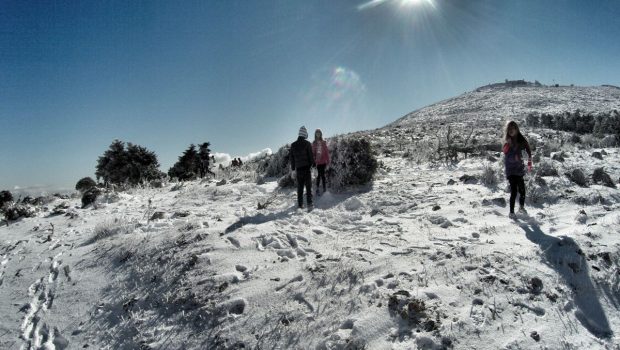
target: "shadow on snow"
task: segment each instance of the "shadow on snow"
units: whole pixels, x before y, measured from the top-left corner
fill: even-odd
[[[518,225],[524,230],[528,239],[539,246],[545,259],[546,264],[556,270],[573,292],[574,302],[577,308],[574,315],[588,331],[599,338],[610,338],[613,334],[590,275],[584,254],[576,242],[571,237],[555,237],[544,233],[536,222],[523,222]]]

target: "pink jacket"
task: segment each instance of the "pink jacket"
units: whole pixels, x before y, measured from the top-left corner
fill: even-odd
[[[325,165],[329,164],[330,160],[329,153],[326,141],[324,140],[323,140],[318,143],[316,141],[312,143],[313,154],[316,166],[317,165]],[[318,147],[321,147],[320,159],[318,155],[317,155]]]

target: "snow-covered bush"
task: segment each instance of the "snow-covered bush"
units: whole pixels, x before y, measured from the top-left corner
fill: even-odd
[[[290,173],[290,163],[289,159],[290,145],[287,144],[283,146],[275,153],[265,157],[258,161],[257,172],[268,178],[273,177],[280,178],[289,173]]]
[[[553,201],[555,199],[547,186],[545,186],[542,182],[538,182],[529,182],[526,194],[526,198],[528,199],[530,203],[538,204],[542,204],[544,203]]]
[[[544,156],[546,157],[550,157],[552,153],[560,152],[562,150],[562,146],[559,142],[553,141],[548,141],[543,144],[540,147]]]
[[[87,242],[87,244],[93,243],[99,240],[112,236],[120,234],[128,234],[133,232],[136,228],[136,224],[121,218],[115,218],[115,220],[105,221],[96,225],[94,229],[93,235]]]
[[[0,191],[0,210],[6,205],[7,205],[12,202],[14,200],[12,195],[11,192],[4,190],[5,191]]]
[[[108,191],[104,191],[100,194],[102,195],[97,196],[95,203],[95,207],[98,207],[103,204],[115,203],[119,201],[120,201],[121,198],[117,192]]]
[[[83,193],[81,200],[82,204],[82,208],[86,208],[89,205],[94,204],[98,196],[102,194],[101,190],[96,187],[94,187]]]
[[[358,137],[340,137],[328,140],[328,145],[331,161],[329,168],[326,174],[330,188],[338,190],[350,185],[360,185],[365,184],[371,181],[378,168],[378,162],[369,141]],[[259,161],[256,172],[265,177],[277,177],[280,187],[291,187],[295,185],[296,181],[290,174],[290,162],[289,157],[290,145],[285,145],[275,153]]]
[[[572,182],[582,187],[586,187],[587,185],[587,179],[584,173],[581,169],[577,168],[576,168],[565,174]]]
[[[362,185],[371,182],[374,175],[378,168],[378,162],[369,141],[360,137],[343,137],[330,140],[328,145],[331,159],[330,169],[327,173],[328,180],[330,187],[337,190],[349,185]]]
[[[163,188],[164,184],[164,181],[161,179],[155,179],[157,180],[153,180],[148,184],[152,187],[150,188]]]
[[[592,176],[594,183],[601,183],[605,186],[613,188],[617,188],[615,184],[608,173],[604,170],[605,169],[601,167],[595,169]]]
[[[430,141],[426,140],[425,141],[415,142],[408,150],[404,152],[403,157],[419,165],[426,162],[432,162],[436,161],[437,153],[437,145]]]
[[[92,178],[88,177],[85,177],[81,179],[76,183],[75,189],[80,192],[83,193],[94,187],[96,187],[96,183]]]
[[[558,176],[558,172],[551,162],[545,161],[544,161],[537,165],[538,169],[537,174],[541,176]]]
[[[577,133],[573,133],[569,136],[568,140],[570,143],[575,144],[581,143],[582,140],[580,135],[576,134]]]
[[[282,188],[286,188],[293,187],[296,185],[296,180],[292,175],[291,173],[287,173],[279,178],[278,181],[278,186]]]
[[[611,148],[612,147],[618,147],[619,143],[618,142],[618,136],[608,135],[601,140],[601,147]]]
[[[494,187],[498,185],[499,179],[498,172],[494,169],[492,165],[485,165],[485,166],[481,175],[480,178],[481,183],[488,187]]]
[[[32,217],[36,216],[36,210],[33,206],[21,203],[5,206],[3,210],[4,216],[7,221],[12,221],[17,220],[21,218],[25,218]]]
[[[605,148],[618,147],[619,143],[617,137],[613,135],[607,135],[602,138],[598,136],[591,134],[582,136],[582,144],[588,147],[593,148]]]

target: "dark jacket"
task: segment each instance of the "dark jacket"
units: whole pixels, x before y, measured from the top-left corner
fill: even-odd
[[[290,161],[292,170],[294,170],[305,167],[309,167],[314,166],[314,160],[313,155],[312,144],[301,136],[296,141],[292,143],[290,150]]]
[[[505,171],[506,177],[513,176],[525,176],[526,171],[525,165],[522,158],[522,151],[525,150],[530,159],[532,155],[530,147],[527,141],[525,143],[519,144],[513,144],[512,146],[507,143],[504,144],[503,148],[503,152],[505,155]]]

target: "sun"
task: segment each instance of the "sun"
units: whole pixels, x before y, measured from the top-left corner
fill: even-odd
[[[401,0],[401,6],[416,6],[421,4],[422,2],[422,0]]]
[[[385,4],[391,4],[403,8],[403,7],[414,8],[431,7],[429,8],[435,9],[435,0],[368,0],[368,1],[357,6],[358,11],[362,11],[366,10]]]
[[[396,5],[400,7],[417,8],[424,7],[428,7],[435,8],[435,0],[370,0],[357,6],[357,10],[361,11],[369,9],[385,4],[389,4]]]
[[[400,6],[405,7],[415,7],[427,5],[434,7],[434,1],[432,0],[400,0]]]

